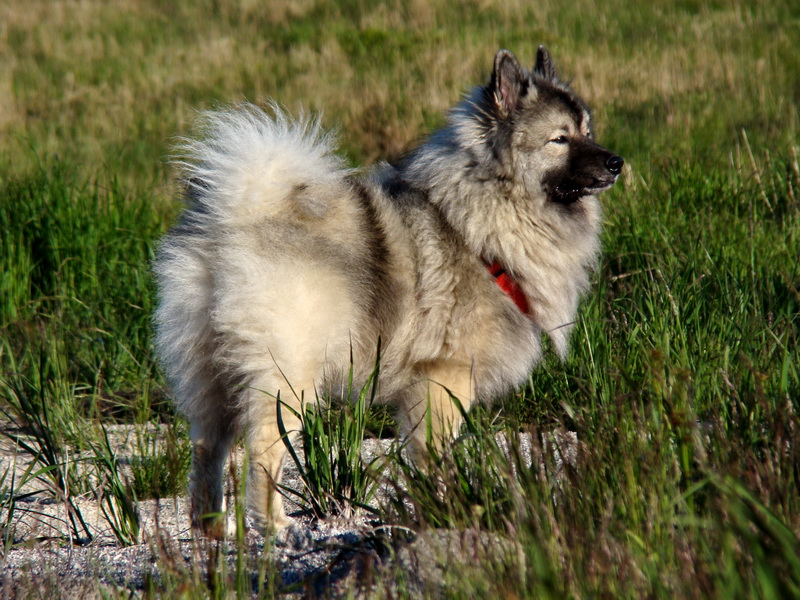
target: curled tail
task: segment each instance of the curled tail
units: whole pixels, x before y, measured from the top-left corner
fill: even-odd
[[[334,136],[322,130],[319,119],[302,116],[294,121],[273,103],[271,109],[274,116],[249,103],[228,109],[211,111],[200,114],[196,137],[182,139],[177,148],[177,163],[189,197],[195,204],[195,208],[212,220],[225,224],[245,223],[259,217],[268,217],[280,212],[288,198],[300,190],[336,187],[349,172],[342,159],[333,153],[336,149]]]

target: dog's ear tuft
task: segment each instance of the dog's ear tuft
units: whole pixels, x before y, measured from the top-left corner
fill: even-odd
[[[501,50],[495,55],[494,68],[489,86],[489,90],[501,117],[506,117],[517,107],[519,100],[528,87],[528,76],[512,53],[506,50]]]
[[[543,44],[538,47],[536,62],[534,69],[534,74],[546,80],[555,82],[558,81],[558,76],[556,72],[555,66],[549,52]]]

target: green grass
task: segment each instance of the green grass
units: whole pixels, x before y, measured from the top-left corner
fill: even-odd
[[[152,205],[152,196],[124,189],[113,179],[88,181],[66,166],[56,163],[24,175],[11,175],[1,185],[0,223],[4,231],[0,261],[3,277],[0,283],[0,328],[3,332],[4,383],[13,387],[16,395],[39,396],[39,403],[58,398],[54,406],[63,404],[69,396],[70,408],[86,416],[129,414],[132,418],[148,419],[157,405],[160,392],[149,350],[151,301],[149,264],[153,254],[153,243],[164,221]]]
[[[136,511],[126,500],[163,497],[184,491],[188,461],[186,430],[172,410],[151,350],[152,283],[149,265],[157,241],[179,211],[165,158],[173,138],[189,128],[195,111],[219,102],[278,100],[290,109],[323,110],[328,126],[339,126],[342,150],[354,165],[397,156],[433,127],[467,87],[484,81],[496,49],[506,46],[530,64],[539,43],[547,44],[560,69],[595,109],[598,140],[627,158],[624,178],[602,199],[606,221],[600,270],[582,307],[567,362],[550,357],[531,374],[529,386],[502,402],[502,419],[493,411],[477,414],[454,447],[404,488],[407,501],[381,507],[383,520],[423,538],[434,531],[480,530],[499,542],[478,550],[479,560],[446,563],[446,587],[419,588],[391,561],[372,571],[375,598],[390,589],[397,596],[784,598],[800,596],[800,179],[798,162],[800,9],[794,1],[656,2],[634,5],[616,0],[444,3],[417,0],[247,3],[234,0],[56,4],[38,0],[0,8],[0,183],[0,410],[14,420],[40,458],[27,475],[53,494],[98,492],[123,544],[137,539]],[[168,553],[159,558],[164,577],[145,586],[150,597],[205,597],[210,581]],[[266,561],[241,561],[212,582],[213,595],[245,595],[251,575],[269,598],[282,589]],[[116,454],[104,441],[104,426],[136,423],[141,429],[130,481],[114,477]],[[362,476],[353,451],[361,432],[337,430],[321,413],[306,419],[312,439],[350,457],[347,468]],[[535,468],[527,469],[492,441],[495,427],[532,434]],[[575,462],[559,470],[547,443],[553,430],[575,430],[579,447]],[[342,496],[323,478],[336,455],[303,464],[317,480],[308,504]],[[0,465],[0,524],[11,523],[20,485]],[[88,459],[79,470],[64,455],[75,450]],[[407,479],[414,469],[397,456],[393,466]],[[76,511],[72,538],[86,537]],[[169,432],[164,444],[152,437],[153,426]]]
[[[279,489],[283,495],[300,505],[302,509],[317,518],[327,518],[333,516],[351,516],[355,511],[364,510],[375,513],[370,504],[374,498],[380,479],[382,456],[377,456],[367,465],[362,458],[362,446],[370,425],[381,420],[370,417],[378,386],[380,365],[376,365],[369,379],[360,390],[355,390],[351,366],[344,397],[354,399],[352,404],[346,404],[338,409],[316,402],[304,404],[298,412],[278,397],[277,415],[279,431],[288,452],[288,458],[296,467],[300,475],[303,489],[297,490],[284,486]],[[283,416],[286,412],[300,419],[299,440],[293,441],[293,432],[286,429]],[[304,452],[301,459],[295,447],[299,444]]]

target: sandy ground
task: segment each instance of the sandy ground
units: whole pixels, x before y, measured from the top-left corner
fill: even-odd
[[[21,489],[17,485],[17,494],[21,494],[10,517],[7,510],[0,513],[0,526],[12,526],[14,543],[0,550],[0,598],[31,597],[85,598],[98,596],[102,591],[144,592],[149,586],[174,586],[183,579],[209,582],[209,575],[225,569],[233,573],[241,557],[233,540],[220,545],[195,535],[189,525],[187,499],[182,497],[140,501],[141,531],[137,545],[122,546],[114,535],[108,519],[90,493],[73,500],[93,538],[70,536],[68,504],[59,501],[36,480]],[[294,515],[293,524],[267,539],[253,528],[248,529],[241,546],[255,589],[259,584],[258,572],[266,573],[287,596],[322,595],[336,597],[338,591],[357,589],[363,572],[382,568],[403,569],[406,588],[423,592],[439,584],[446,562],[475,552],[475,545],[495,544],[483,533],[467,531],[439,531],[420,534],[384,526],[366,513],[333,520],[312,520],[298,514],[296,506],[286,500],[287,514]],[[0,439],[0,475],[8,469],[19,479],[33,459],[5,436]],[[109,435],[123,465],[131,454],[130,428],[117,427]],[[363,452],[366,460],[386,451],[392,440],[366,440]],[[290,488],[301,489],[297,469],[287,463],[283,479]],[[573,434],[566,434],[562,443],[569,461],[577,446]]]

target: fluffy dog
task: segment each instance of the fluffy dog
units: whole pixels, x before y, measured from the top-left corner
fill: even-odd
[[[184,143],[181,165],[187,208],[161,244],[155,264],[159,297],[156,345],[179,409],[190,421],[193,455],[190,481],[193,524],[209,533],[219,533],[224,461],[237,431],[245,431],[250,449],[248,500],[253,517],[280,526],[286,521],[281,502],[272,500],[285,452],[277,425],[277,397],[299,411],[301,402],[342,395],[344,378],[352,367],[357,383],[369,379],[381,341],[379,398],[396,406],[403,438],[418,449],[430,434],[440,445],[461,421],[453,396],[465,407],[499,397],[523,383],[541,356],[541,334],[549,335],[559,356],[566,355],[571,322],[598,258],[601,211],[596,195],[612,186],[622,169],[623,159],[594,142],[589,111],[557,74],[548,52],[540,46],[534,68],[529,71],[508,51],[497,52],[490,80],[450,112],[448,125],[395,165],[383,164],[364,174],[347,169],[316,120],[291,120],[273,105],[270,115],[250,105],[205,114],[197,137]],[[298,422],[284,409],[288,429]]]

